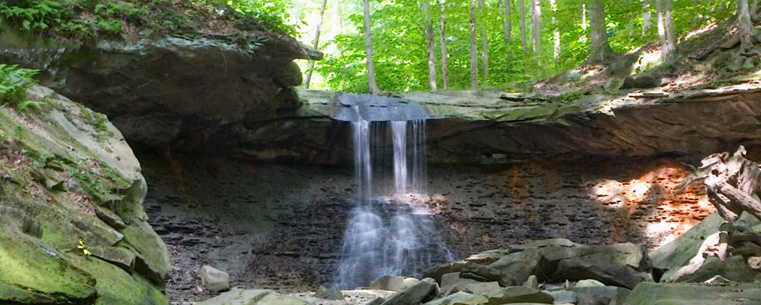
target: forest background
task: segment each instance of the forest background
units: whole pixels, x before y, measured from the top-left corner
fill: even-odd
[[[237,11],[260,21],[273,29],[295,37],[304,44],[323,51],[326,55],[322,61],[300,63],[307,88],[349,92],[394,92],[474,89],[530,91],[536,81],[583,64],[615,60],[614,55],[634,51],[650,43],[657,43],[664,50],[657,55],[660,59],[640,69],[656,69],[680,59],[675,46],[697,30],[720,22],[736,14],[744,4],[747,12],[748,0],[415,0],[189,0],[196,4],[218,7],[228,5]],[[140,2],[174,2],[178,0],[137,0],[134,5],[130,1],[70,0],[8,0],[0,4],[0,15],[19,22],[27,29],[57,27],[55,31],[81,32],[92,27],[81,20],[67,23],[60,21],[69,6],[75,7],[92,4],[99,32],[124,36],[123,26],[118,19],[141,18]],[[163,26],[179,26],[183,21],[172,18],[153,21]],[[750,4],[751,18],[758,18],[755,0]]]

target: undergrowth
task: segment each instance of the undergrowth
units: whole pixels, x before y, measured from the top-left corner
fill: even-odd
[[[33,77],[40,71],[27,69],[23,69],[13,65],[0,64],[0,104],[7,105],[12,105],[20,110],[42,102],[38,101],[31,101],[26,99],[26,92],[32,85],[36,84],[36,80]]]
[[[254,10],[248,11],[220,10],[216,0],[134,0],[130,1],[118,0],[6,0],[0,2],[0,19],[26,30],[36,32],[59,39],[80,42],[107,39],[134,40],[169,33],[202,31],[213,24],[223,24],[228,28],[249,28],[284,33],[293,32],[282,20],[261,14]]]

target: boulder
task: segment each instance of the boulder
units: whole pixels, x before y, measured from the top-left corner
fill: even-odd
[[[642,88],[640,89],[652,88],[660,85],[662,79],[651,76],[627,76],[624,80],[623,84],[621,85],[621,89],[629,89]]]
[[[536,248],[529,248],[519,252],[512,253],[502,257],[498,260],[488,265],[488,267],[499,270],[504,278],[504,282],[508,283],[517,284],[524,283],[532,275],[536,274],[542,258],[542,256]]]
[[[573,287],[568,290],[575,292],[579,300],[579,305],[591,305],[595,304],[612,305],[623,305],[626,298],[629,294],[631,290],[619,287],[611,286],[590,286],[586,287]]]
[[[532,275],[528,277],[528,278],[522,285],[522,286],[531,288],[535,289],[539,289],[539,284],[536,275]]]
[[[385,302],[381,303],[384,305],[409,305],[413,304],[424,303],[433,299],[438,296],[439,290],[437,282],[430,278],[425,278],[418,283],[402,291],[400,291],[388,297]]]
[[[630,243],[601,246],[587,246],[575,244],[562,243],[538,248],[546,262],[540,269],[539,274],[547,274],[547,280],[552,281],[594,279],[609,285],[631,288],[644,281],[653,281],[652,274],[652,266],[644,247]]]
[[[599,281],[591,279],[584,279],[586,280],[581,280],[576,283],[574,287],[580,288],[585,287],[600,287],[607,286]]]
[[[472,282],[470,283],[458,283],[445,290],[447,295],[457,292],[465,292],[474,294],[485,295],[496,291],[502,288],[498,282]]]
[[[671,242],[658,248],[649,255],[654,268],[660,270],[664,273],[661,279],[667,279],[677,270],[688,263],[697,253],[706,237],[718,231],[719,226],[725,222],[718,213],[713,213],[704,219],[695,226]]]
[[[344,297],[341,291],[335,287],[327,288],[323,286],[320,286],[317,291],[316,290],[315,296],[322,299],[333,300],[342,300],[345,298]]]
[[[500,270],[487,266],[480,265],[475,263],[466,262],[460,271],[460,278],[468,278],[483,282],[497,281],[503,287],[504,287],[516,284],[514,281],[505,279],[500,271]]]
[[[371,289],[375,289],[393,291],[401,291],[404,287],[404,277],[401,276],[385,275],[374,281],[371,281],[369,286]]]
[[[756,284],[743,284],[720,286],[709,286],[698,284],[675,284],[653,283],[644,282],[637,285],[626,298],[624,304],[629,305],[657,305],[661,304],[676,305],[690,305],[694,304],[709,305],[746,304],[761,304],[761,288]]]
[[[555,290],[553,291],[547,291],[545,292],[554,298],[553,304],[577,304],[579,300],[574,292],[566,290]]]
[[[287,296],[268,290],[260,290],[256,289],[252,290],[244,290],[236,288],[205,301],[197,303],[199,305],[309,305],[309,303],[295,297]]]
[[[471,255],[463,261],[471,262],[483,265],[488,265],[493,263],[505,256],[516,251],[509,249],[491,249],[493,250],[488,250],[480,253]]]
[[[484,304],[488,302],[488,298],[482,295],[474,294],[463,292],[458,292],[439,299],[425,303],[425,305],[477,305]]]
[[[463,261],[459,261],[457,262],[441,264],[430,267],[423,272],[423,278],[430,278],[434,279],[437,283],[442,284],[442,275],[449,273],[460,272],[465,265],[467,263]]]
[[[200,270],[199,275],[201,279],[202,285],[208,290],[212,292],[217,292],[226,290],[230,290],[229,275],[225,272],[217,269],[213,267],[208,265],[204,265]]]
[[[715,257],[711,256],[706,258],[706,260],[700,268],[695,273],[687,275],[678,279],[677,282],[691,282],[696,283],[706,281],[716,276],[720,276],[728,280],[736,282],[753,283],[756,277],[760,275],[760,273],[750,267],[742,256],[737,256],[727,257],[723,262]]]
[[[513,286],[511,287],[507,287],[487,295],[488,299],[488,304],[491,305],[515,303],[533,303],[552,304],[554,301],[553,297],[548,294],[532,288],[519,286]]]
[[[402,285],[402,289],[406,289],[420,282],[420,280],[415,278],[407,277],[409,278],[404,278]]]

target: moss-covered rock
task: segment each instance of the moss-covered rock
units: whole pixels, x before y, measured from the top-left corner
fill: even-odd
[[[160,288],[171,269],[167,248],[149,225],[142,205],[146,190],[145,181],[140,172],[140,165],[118,130],[104,116],[66,99],[43,87],[35,87],[28,92],[28,98],[39,102],[22,110],[6,106],[0,108],[0,208],[0,303],[151,304],[167,304]]]

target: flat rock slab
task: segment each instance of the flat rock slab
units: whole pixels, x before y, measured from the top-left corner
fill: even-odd
[[[710,305],[761,304],[761,286],[750,284],[742,284],[722,286],[709,286],[697,284],[677,284],[649,283],[645,282],[636,286],[626,299],[624,304],[631,305],[657,305],[661,304],[676,305],[690,305],[695,304]]]

